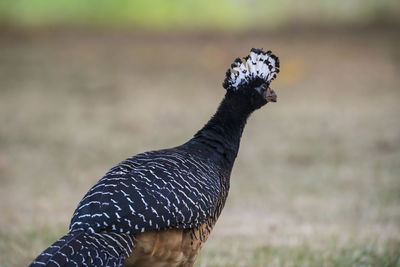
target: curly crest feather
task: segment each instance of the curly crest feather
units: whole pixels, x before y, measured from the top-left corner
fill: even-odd
[[[265,52],[261,49],[252,48],[249,55],[243,58],[236,58],[229,69],[227,70],[225,79],[223,83],[223,87],[228,90],[237,90],[242,86],[249,85],[255,82],[260,83],[266,83],[268,86],[270,82],[276,78],[276,74],[279,73],[279,58],[270,51]]]

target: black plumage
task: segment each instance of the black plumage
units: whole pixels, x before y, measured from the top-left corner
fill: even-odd
[[[40,254],[31,266],[62,266],[66,265],[77,266],[85,265],[94,266],[122,266],[135,247],[137,234],[152,231],[164,231],[170,229],[183,229],[190,230],[204,225],[208,235],[221,212],[228,195],[231,171],[238,152],[241,136],[248,117],[255,110],[266,104],[270,100],[262,93],[268,89],[271,78],[271,67],[266,67],[261,77],[257,76],[261,70],[246,69],[249,75],[234,88],[234,83],[230,79],[231,71],[227,71],[225,81],[227,92],[216,113],[202,129],[196,133],[194,137],[182,145],[173,148],[142,153],[127,159],[111,169],[88,192],[80,202],[72,217],[69,233]],[[259,57],[266,54],[261,50],[251,50]],[[243,62],[236,59],[232,67]]]

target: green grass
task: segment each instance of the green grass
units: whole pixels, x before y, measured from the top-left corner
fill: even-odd
[[[265,36],[249,34],[234,36],[162,34],[119,32],[75,33],[71,31],[36,35],[28,32],[2,37],[0,44],[0,189],[0,266],[24,266],[55,240],[66,233],[70,218],[78,202],[87,191],[110,167],[127,157],[146,150],[169,147],[185,142],[210,118],[224,93],[221,84],[226,69],[236,56],[245,55],[251,47],[270,48],[281,57],[281,74],[272,86],[278,94],[278,104],[269,104],[251,117],[244,133],[238,158],[233,170],[230,194],[225,208],[210,238],[199,256],[197,266],[399,266],[400,244],[400,126],[397,118],[400,113],[399,40],[396,34],[383,29],[366,33],[354,32],[327,34],[305,32]]]
[[[0,229],[0,251],[2,255],[0,263],[0,266],[19,266],[28,265],[33,258],[37,256],[36,253],[32,249],[32,247],[45,247],[52,243],[57,239],[61,237],[59,235],[61,231],[66,231],[66,229],[57,229],[44,227],[42,228],[38,227],[38,228],[29,230],[23,229],[17,229],[11,230]]]
[[[234,31],[252,28],[257,30],[262,29],[272,29],[289,24],[297,24],[301,21],[333,25],[352,24],[361,25],[373,23],[398,21],[398,16],[400,12],[400,5],[398,1],[388,0],[370,0],[346,2],[320,1],[307,0],[300,2],[292,0],[285,0],[277,2],[272,0],[236,1],[225,0],[217,1],[206,0],[200,1],[193,1],[173,0],[169,1],[155,0],[151,1],[137,0],[132,1],[118,0],[111,1],[103,0],[89,0],[85,1],[73,0],[59,0],[55,1],[45,0],[30,1],[26,0],[15,1],[11,0],[1,0],[0,5],[0,22],[10,25],[15,25],[27,27],[59,25],[124,26],[151,29],[168,29],[172,30],[181,29],[192,30],[205,29]]]
[[[400,256],[398,252],[400,248],[399,242],[380,248],[376,245],[367,243],[358,245],[348,244],[339,248],[333,243],[329,246],[329,250],[325,245],[323,248],[313,248],[307,245],[291,246],[253,246],[255,245],[247,246],[233,240],[222,242],[216,246],[208,246],[202,253],[195,266],[279,266],[327,266],[400,266]]]

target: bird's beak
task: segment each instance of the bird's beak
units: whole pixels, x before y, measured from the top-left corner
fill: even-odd
[[[265,92],[265,98],[267,101],[268,102],[277,102],[277,96],[275,92],[269,87],[268,87]]]
[[[262,95],[264,99],[268,102],[277,102],[277,96],[275,92],[268,86],[270,85],[264,84],[260,86],[255,88],[256,91]]]

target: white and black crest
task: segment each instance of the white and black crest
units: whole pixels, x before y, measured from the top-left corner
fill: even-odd
[[[279,73],[279,59],[270,51],[265,52],[261,49],[252,48],[249,55],[243,58],[236,58],[229,68],[226,73],[226,77],[223,83],[223,87],[228,90],[238,90],[239,87],[249,85],[255,82],[258,83],[264,83],[269,84],[272,80],[276,78],[276,74]]]

